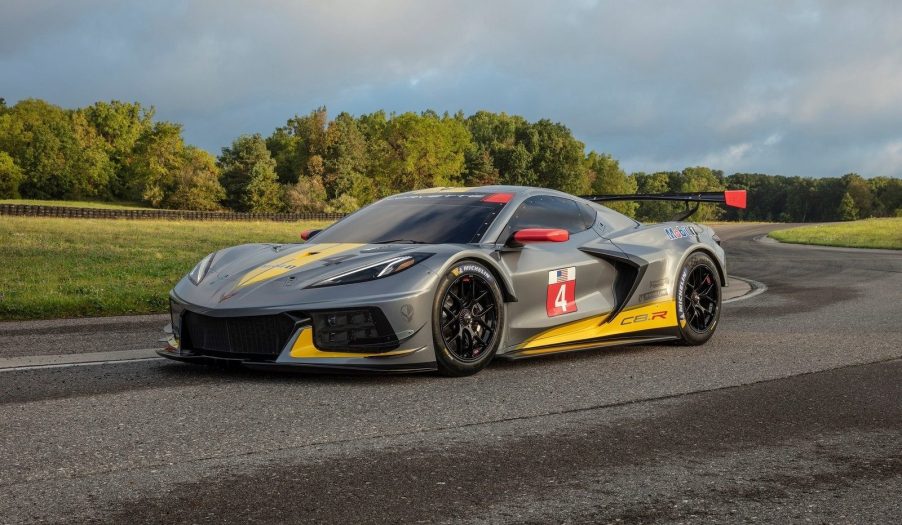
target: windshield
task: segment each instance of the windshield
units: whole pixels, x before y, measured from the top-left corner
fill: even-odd
[[[381,200],[351,215],[314,237],[315,242],[382,243],[422,243],[433,244],[456,243],[477,243],[506,203],[485,201],[493,194],[463,192],[457,193],[399,195]]]

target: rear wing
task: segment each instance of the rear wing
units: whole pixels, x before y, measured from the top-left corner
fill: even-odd
[[[685,220],[697,211],[701,202],[722,203],[731,207],[746,208],[747,198],[746,190],[727,190],[720,192],[669,193],[655,194],[598,195],[581,196],[581,198],[593,202],[628,201],[674,201],[685,202],[687,209],[671,220],[678,221]],[[695,203],[694,207],[689,208],[690,203]]]

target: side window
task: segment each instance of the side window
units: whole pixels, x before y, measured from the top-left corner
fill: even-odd
[[[591,222],[587,223],[586,212],[580,210],[576,202],[569,199],[551,196],[534,196],[523,202],[516,211],[502,234],[505,238],[516,231],[528,228],[539,228],[562,229],[566,230],[570,233],[575,233],[583,231],[591,227]],[[594,214],[591,220],[594,221]]]
[[[583,202],[576,203],[578,206],[585,225],[587,229],[592,227],[595,224],[597,215],[597,210],[590,205]]]

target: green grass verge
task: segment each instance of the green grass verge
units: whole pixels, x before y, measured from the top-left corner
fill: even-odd
[[[1,217],[0,222],[0,320],[139,314],[164,312],[168,305],[168,291],[203,256],[220,248],[250,242],[296,242],[301,230],[326,226],[329,222],[309,221],[291,223],[265,222],[69,219],[20,217]]]
[[[803,244],[864,248],[902,249],[902,218],[882,218],[880,219],[869,219],[843,223],[835,223],[811,226],[807,226],[770,232],[769,236],[781,242]]]
[[[106,209],[126,209],[130,210],[147,209],[154,209],[142,206],[136,203],[127,203],[83,201],[47,200],[25,199],[0,199],[0,204],[9,204],[30,205],[49,206],[87,208]]]

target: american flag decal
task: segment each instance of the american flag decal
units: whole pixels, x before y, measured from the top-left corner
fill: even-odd
[[[575,280],[575,267],[570,267],[566,268],[560,269],[550,271],[548,277],[548,285],[566,282]]]

